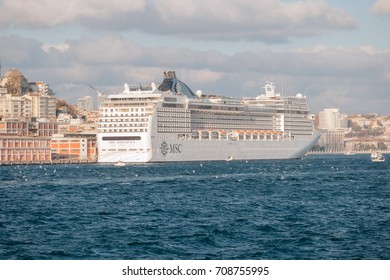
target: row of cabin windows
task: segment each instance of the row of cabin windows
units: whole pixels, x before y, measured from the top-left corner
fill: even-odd
[[[108,133],[115,132],[145,132],[149,131],[146,129],[142,129],[142,128],[140,129],[100,129],[100,131],[104,133],[104,132]]]
[[[121,108],[119,109],[104,109],[105,114],[106,113],[121,112],[144,112],[145,110],[145,108],[135,108],[127,109]],[[102,109],[101,111],[103,111]]]
[[[124,123],[120,123],[118,124],[100,124],[99,127],[146,127],[149,125],[146,123],[130,123],[122,124]]]
[[[145,116],[145,114],[126,114],[120,113],[122,114],[100,114],[101,119],[102,118],[107,117],[132,117]]]
[[[100,119],[100,122],[105,122],[109,123],[111,122],[115,123],[120,122],[146,122],[149,120],[146,118],[142,118],[140,119]]]

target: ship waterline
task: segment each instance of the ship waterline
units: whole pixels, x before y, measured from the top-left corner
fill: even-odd
[[[204,95],[199,91],[195,94],[184,83],[177,79],[174,72],[164,72],[164,80],[161,85],[132,89],[127,85],[122,93],[108,96],[101,106],[98,133],[98,163],[112,163],[120,161],[129,163],[148,162],[235,160],[277,159],[300,158],[313,147],[320,135],[314,131],[305,97],[300,94],[292,97],[287,97],[276,94],[273,84],[267,83],[265,87],[265,94],[252,98],[233,99],[228,97],[212,95]]]

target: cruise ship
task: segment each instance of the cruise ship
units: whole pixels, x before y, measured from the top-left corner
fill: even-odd
[[[275,92],[275,84],[267,82],[262,93],[256,97],[235,98],[218,95],[205,95],[199,90],[195,93],[183,82],[178,79],[174,71],[165,71],[162,83],[158,85],[154,83],[148,86],[131,87],[125,83],[123,92],[106,96],[105,100],[99,106],[99,118],[97,139],[98,151],[98,163],[114,163],[119,162],[132,163],[197,161],[284,159],[302,158],[316,143],[320,135],[315,132],[305,95],[299,94],[295,96],[284,96]]]

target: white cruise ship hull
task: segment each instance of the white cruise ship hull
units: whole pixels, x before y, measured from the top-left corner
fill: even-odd
[[[242,160],[292,159],[301,158],[313,147],[319,138],[319,133],[312,136],[288,141],[285,140],[281,141],[254,141],[206,140],[171,140],[170,137],[165,137],[160,135],[158,140],[151,141],[151,146],[140,145],[137,149],[129,143],[129,149],[134,151],[120,151],[127,145],[124,143],[110,143],[110,148],[118,151],[99,155],[99,162],[106,163],[115,163],[119,161],[130,163],[163,162],[203,161],[219,161]]]
[[[164,141],[155,141],[151,162],[191,161],[212,161],[216,160],[220,161],[241,160],[257,160],[280,159],[287,159],[302,158],[315,144],[320,136],[314,134],[310,139],[306,138],[289,141],[212,141],[180,140],[172,141],[168,140]],[[162,149],[161,146],[168,147]]]

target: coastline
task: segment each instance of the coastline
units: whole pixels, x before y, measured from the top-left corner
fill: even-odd
[[[59,160],[53,160],[47,161],[49,160],[23,161],[0,161],[0,166],[24,165],[50,165],[73,164],[98,164],[97,160],[78,160],[66,159],[63,159]],[[344,151],[335,152],[315,151],[311,151],[307,152],[306,156],[317,155],[339,155],[352,156],[356,154],[371,154],[371,151],[365,150],[361,151],[354,151],[353,150],[351,154],[346,154],[346,152]],[[383,154],[390,154],[390,150],[381,150],[380,152]],[[266,161],[268,160],[263,160]]]
[[[54,160],[46,161],[48,160],[38,161],[0,161],[0,166],[20,165],[48,165],[67,164],[95,164],[97,163],[96,159],[95,161],[87,160],[71,160],[68,159],[64,160]]]

